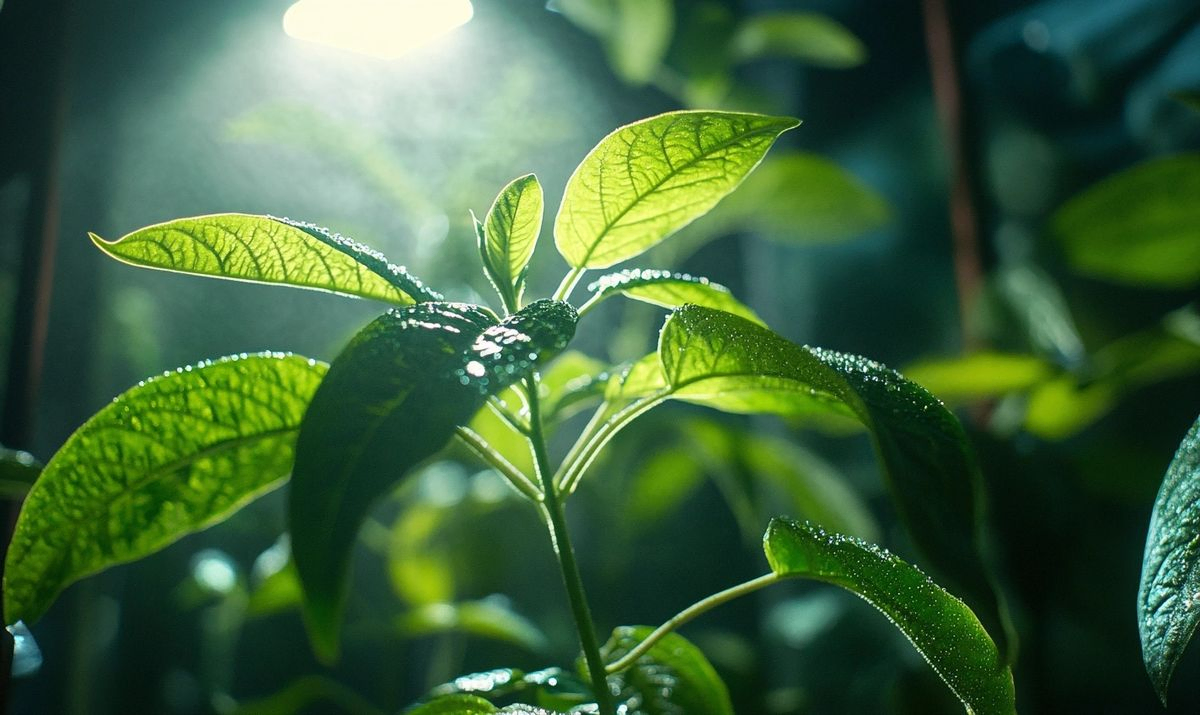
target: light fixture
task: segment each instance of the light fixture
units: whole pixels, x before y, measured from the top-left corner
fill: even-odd
[[[283,19],[284,31],[292,37],[383,59],[394,59],[416,48],[427,44],[468,22],[474,16],[471,0],[298,0],[286,12]]]

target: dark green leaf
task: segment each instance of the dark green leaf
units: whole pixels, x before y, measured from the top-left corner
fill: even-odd
[[[427,303],[389,312],[360,331],[332,364],[329,375],[313,398],[299,435],[289,503],[289,522],[293,555],[305,594],[305,614],[315,648],[324,658],[336,657],[338,626],[346,592],[350,551],[360,525],[374,502],[393,488],[415,465],[439,451],[460,424],[466,424],[489,397],[521,378],[562,349],[574,334],[575,310],[563,302],[538,301],[499,324],[483,309],[463,304]]]
[[[43,468],[29,453],[23,451],[10,449],[0,446],[0,498],[19,499],[24,497],[40,474]]]
[[[801,12],[765,13],[750,17],[739,26],[733,39],[731,48],[735,57],[743,61],[772,56],[792,58],[814,65],[835,68],[848,68],[862,64],[868,56],[865,47],[852,33],[839,23],[824,15]]]
[[[942,589],[920,570],[881,548],[853,538],[785,518],[773,519],[764,536],[764,548],[773,572],[783,576],[801,576],[834,584],[855,593],[885,614],[905,635],[972,714],[1015,714],[1014,688],[1011,670],[974,613],[961,601]]]
[[[628,668],[609,677],[609,687],[616,693],[625,713],[629,715],[733,715],[728,689],[702,652],[677,633],[671,633],[658,642]],[[655,629],[647,626],[623,626],[616,629],[600,652],[606,663],[615,662],[631,651]]]
[[[636,300],[671,309],[690,303],[729,312],[760,324],[764,322],[752,310],[733,297],[728,289],[705,278],[661,270],[639,269],[627,269],[620,272],[604,275],[587,287],[594,295],[591,302],[597,302],[613,294],[622,294]]]
[[[794,118],[706,111],[687,111],[663,114],[622,127],[605,137],[581,162],[567,184],[554,229],[557,248],[571,266],[579,268],[603,268],[639,254],[702,215],[733,191],[757,164],[779,135],[799,124]]]
[[[285,713],[315,712],[314,705],[334,706],[337,712],[349,715],[382,715],[382,711],[372,705],[351,689],[333,679],[320,675],[307,675],[299,678],[275,694],[259,699],[242,703],[232,711],[232,715],[278,715]]]
[[[1200,91],[1176,91],[1170,96],[1197,113],[1200,113]]]
[[[525,674],[516,669],[500,669],[461,676],[450,682],[437,687],[432,691],[435,696],[443,696],[451,694],[469,694],[491,700],[503,699],[519,696],[526,701],[533,701],[543,707],[568,708],[585,703],[593,698],[589,687],[574,675],[559,668],[549,668]]]
[[[375,299],[399,305],[442,298],[401,267],[391,263],[380,253],[351,239],[312,224],[281,218],[240,214],[219,214],[170,221],[140,229],[111,242],[89,233],[95,245],[113,258],[133,265],[184,273],[321,290],[352,296]]]
[[[980,556],[978,513],[979,474],[959,421],[930,393],[879,363],[861,357],[795,345],[767,329],[730,314],[696,306],[686,306],[673,313],[660,334],[659,357],[671,397],[732,412],[794,414],[830,412],[856,417],[870,432],[897,507],[913,539],[939,569],[976,602],[992,626],[1004,622],[1001,609]]]
[[[532,173],[514,180],[500,192],[484,220],[481,252],[486,270],[510,309],[517,309],[524,289],[525,275],[528,263],[535,249],[543,218],[543,192],[537,179]]]
[[[1154,159],[1107,178],[1074,197],[1058,210],[1051,223],[1052,233],[1062,244],[1073,267],[1082,273],[1122,283],[1186,289],[1200,281],[1200,201],[1200,155],[1192,154]]]
[[[36,621],[65,586],[110,566],[142,558],[188,534],[219,522],[258,496],[278,486],[292,467],[295,439],[305,409],[327,369],[324,364],[296,356],[266,353],[221,359],[163,374],[128,390],[86,422],[51,459],[25,501],[7,556],[4,587],[5,621]]]
[[[1200,623],[1200,485],[1200,419],[1196,420],[1180,445],[1166,473],[1154,504],[1146,541],[1138,599],[1138,618],[1144,662],[1156,690],[1165,704],[1171,676]]]

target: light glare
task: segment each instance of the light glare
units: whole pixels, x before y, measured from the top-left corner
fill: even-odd
[[[471,0],[299,0],[286,11],[282,22],[285,32],[292,37],[383,59],[394,59],[416,48],[426,45],[469,21],[473,15]]]

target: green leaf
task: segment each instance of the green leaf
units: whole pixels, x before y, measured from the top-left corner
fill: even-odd
[[[386,313],[357,334],[333,363],[327,378],[314,396],[300,432],[290,493],[289,522],[293,555],[305,594],[305,616],[315,649],[322,658],[336,658],[338,626],[346,594],[350,552],[360,525],[375,501],[393,488],[415,466],[441,449],[460,424],[466,424],[488,398],[526,375],[561,350],[574,334],[575,310],[563,302],[538,301],[499,324],[482,308],[463,304],[425,303]]]
[[[1170,679],[1200,621],[1200,611],[1197,607],[1200,591],[1200,419],[1196,420],[1181,443],[1166,473],[1154,504],[1146,541],[1138,599],[1138,618],[1144,663],[1156,690],[1165,706]]]
[[[609,377],[606,364],[577,351],[568,351],[559,357],[543,372],[539,387],[542,399],[543,421],[553,425],[570,417],[602,397]]]
[[[241,703],[232,711],[232,715],[278,715],[286,713],[316,712],[314,705],[334,706],[335,711],[349,715],[383,715],[382,711],[372,705],[350,688],[328,677],[320,675],[306,675],[297,679],[275,694],[256,700]]]
[[[457,603],[429,603],[399,616],[396,622],[401,634],[412,637],[446,633],[460,633],[509,643],[534,652],[544,652],[548,643],[546,636],[533,622],[516,612],[501,598],[488,598],[482,600]]]
[[[436,538],[446,519],[446,509],[439,505],[419,502],[408,506],[402,511],[392,527],[388,547],[388,571],[393,590],[410,605],[446,604],[455,598],[456,581],[448,550]]]
[[[44,467],[27,452],[9,449],[0,445],[0,498],[5,498],[17,500],[23,498],[35,482]]]
[[[728,689],[701,651],[677,633],[671,633],[657,643],[630,667],[609,677],[609,686],[618,696],[619,701],[628,715],[674,715],[680,713],[691,715],[733,715]],[[605,662],[612,663],[626,655],[656,629],[646,626],[623,626],[615,629],[609,640],[600,651]]]
[[[526,700],[532,700],[545,707],[566,708],[585,703],[594,697],[585,683],[572,674],[560,668],[549,668],[529,673],[509,668],[504,668],[461,676],[448,683],[437,687],[432,691],[433,695],[469,694],[491,700],[519,696]]]
[[[856,36],[839,23],[824,15],[804,12],[763,13],[750,17],[739,26],[731,42],[731,51],[735,58],[744,61],[767,57],[782,57],[794,59],[817,66],[842,69],[858,66],[867,60],[867,50]]]
[[[399,305],[442,299],[403,268],[391,263],[380,253],[351,239],[312,224],[281,218],[240,214],[218,214],[170,221],[140,229],[111,242],[89,233],[94,244],[111,257],[133,265],[184,273],[321,290],[351,296],[375,299]]]
[[[926,359],[910,365],[904,371],[907,378],[921,385],[940,398],[946,400],[967,400],[999,397],[1016,392],[1027,391],[1055,374],[1055,368],[1042,358],[1032,355],[991,352],[979,352],[961,356]]]
[[[981,606],[990,624],[1003,624],[1002,609],[980,556],[978,513],[979,474],[959,421],[930,393],[877,362],[824,349],[797,346],[767,329],[730,314],[696,306],[685,306],[671,315],[661,332],[658,352],[670,397],[737,413],[772,413],[788,415],[826,412],[854,417],[869,429],[900,515],[916,543],[940,570]]]
[[[688,111],[663,114],[622,127],[605,137],[584,159],[569,179],[555,223],[555,246],[571,266],[578,268],[603,268],[638,255],[703,214],[732,192],[756,165],[781,133],[798,125],[798,120],[784,117],[705,111]]]
[[[602,276],[587,288],[595,295],[588,303],[594,303],[614,294],[621,294],[636,300],[671,309],[690,303],[735,314],[759,324],[763,324],[763,320],[749,308],[736,299],[725,286],[710,282],[707,278],[660,270],[640,269],[629,269]]]
[[[941,588],[920,570],[879,547],[860,540],[788,519],[773,519],[764,536],[764,548],[773,572],[782,576],[798,576],[828,582],[851,591],[873,605],[894,623],[963,703],[970,714],[1015,714],[1013,675],[995,644],[972,611],[960,600]]]
[[[523,292],[528,263],[534,251],[541,228],[543,216],[543,192],[537,179],[532,173],[516,179],[506,186],[496,198],[485,219],[481,250],[485,269],[510,310],[516,310]]]
[[[580,28],[600,38],[604,43],[612,69],[622,80],[635,85],[644,84],[654,78],[670,45],[674,27],[674,9],[672,0],[551,0],[547,4],[548,9],[562,14]]]
[[[404,715],[487,715],[497,712],[497,708],[487,700],[471,694],[455,694],[437,698],[433,700],[406,711]]]
[[[1169,288],[1187,288],[1200,282],[1200,202],[1195,201],[1200,192],[1200,155],[1189,154],[1151,160],[1103,180],[1074,197],[1058,210],[1051,222],[1051,232],[1062,244],[1072,266],[1081,273],[1121,283]]]
[[[294,444],[304,411],[327,369],[324,364],[297,356],[267,353],[232,357],[181,369],[143,382],[119,396],[80,427],[54,455],[25,500],[7,556],[4,585],[5,622],[37,621],[63,588],[84,577],[114,565],[142,558],[193,532],[219,522],[256,497],[278,486],[292,467]]]

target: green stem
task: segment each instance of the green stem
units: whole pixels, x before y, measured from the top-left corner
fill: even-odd
[[[608,297],[612,293],[597,292],[581,305],[577,310],[577,315],[581,318],[601,301]]]
[[[622,429],[637,417],[661,403],[665,398],[665,393],[657,393],[633,401],[606,419],[600,425],[596,422],[603,419],[609,407],[608,403],[602,404],[587,427],[576,448],[572,449],[554,479],[561,493],[569,495],[575,491],[583,475],[604,446]]]
[[[607,674],[615,674],[631,666],[660,640],[679,627],[708,611],[729,601],[778,582],[787,577],[772,573],[756,578],[707,597],[680,612],[660,626],[624,656],[606,667]]]
[[[521,493],[536,503],[541,502],[543,497],[537,485],[493,448],[478,434],[466,426],[459,426],[456,431],[456,435],[471,451],[496,469],[515,488]]]
[[[583,267],[573,267],[566,275],[552,296],[553,300],[562,301],[566,301],[587,269]]]
[[[552,475],[542,429],[538,389],[535,376],[528,379],[531,439],[543,489],[543,506],[548,519],[553,547],[559,563],[589,674],[596,696],[600,715],[617,715],[608,686],[605,668],[581,577],[570,540],[564,513]]]

